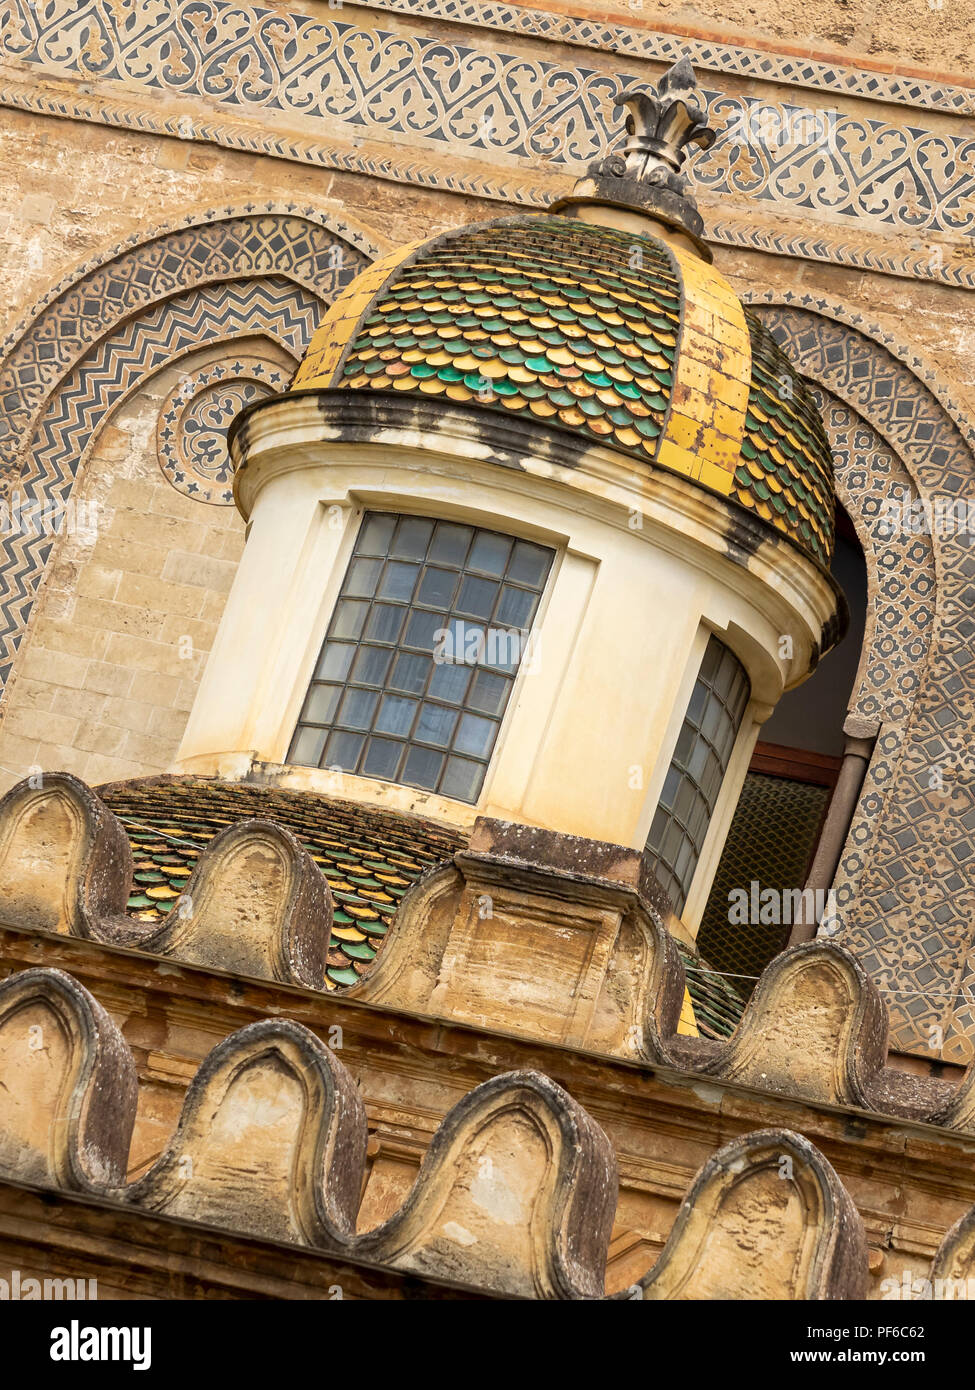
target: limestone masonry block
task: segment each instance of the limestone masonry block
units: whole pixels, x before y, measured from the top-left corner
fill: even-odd
[[[867,1284],[868,1252],[862,1221],[848,1193],[823,1155],[803,1137],[784,1129],[751,1133],[722,1147],[700,1170],[684,1200],[667,1243],[654,1268],[637,1286],[646,1300],[726,1299],[749,1300],[823,1300],[863,1298]]]
[[[123,1181],[136,1110],[137,1080],[132,1055],[114,1022],[90,994],[71,977],[54,969],[20,971],[0,985],[0,1172],[21,1182],[57,1187],[70,1191],[94,1191]]]

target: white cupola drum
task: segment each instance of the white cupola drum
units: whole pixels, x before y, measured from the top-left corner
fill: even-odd
[[[550,209],[459,227],[376,261],[331,304],[288,391],[245,410],[231,431],[235,502],[248,523],[248,541],[179,754],[179,770],[323,790],[466,827],[480,814],[644,849],[661,886],[692,931],[700,915],[759,729],[783,692],[805,679],[844,629],[844,601],[829,572],[835,497],[829,444],[806,383],[713,264],[682,166],[689,144],[706,148],[713,137],[689,64],[681,61],[652,92],[626,92],[627,137]]]

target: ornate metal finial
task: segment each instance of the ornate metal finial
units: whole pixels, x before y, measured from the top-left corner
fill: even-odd
[[[616,105],[627,108],[626,128],[627,138],[621,151],[612,152],[593,163],[568,196],[553,204],[553,210],[578,202],[601,203],[642,211],[684,231],[698,243],[705,230],[682,167],[692,144],[706,150],[715,141],[715,132],[708,126],[705,109],[690,61],[684,56],[663,75],[654,91],[632,89],[616,93]]]
[[[706,115],[698,103],[699,92],[691,64],[685,56],[665,73],[655,92],[631,91],[617,93],[616,104],[627,108],[626,130],[629,137],[623,151],[623,159],[628,174],[640,180],[647,180],[652,170],[662,165],[674,172],[679,171],[687,155],[687,147],[693,143],[706,150],[715,140],[715,132],[708,127]]]

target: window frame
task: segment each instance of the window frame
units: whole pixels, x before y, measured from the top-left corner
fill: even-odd
[[[402,499],[384,497],[354,506],[332,571],[317,628],[323,635],[304,663],[304,679],[296,686],[287,730],[287,766],[356,777],[474,806],[481,800],[502,746],[509,715],[518,702],[518,688],[526,670],[527,643],[538,638],[563,550],[556,537],[526,533],[522,525],[503,530],[507,517],[480,517],[402,505]],[[404,649],[407,631],[417,616],[429,613],[436,623],[432,633],[463,623],[468,629],[520,634],[521,643],[514,660],[477,660],[437,662],[430,660],[431,649],[414,642]],[[428,528],[423,554],[405,559],[390,552],[401,526],[412,521]],[[367,727],[353,729],[338,717],[351,691],[376,693]],[[375,728],[383,702],[401,699],[414,705],[410,729],[392,731]],[[487,618],[461,609],[461,595],[466,584],[495,586],[494,600]],[[421,689],[389,688],[392,672],[412,656],[429,667]],[[362,683],[350,678],[365,649],[392,653],[381,678]],[[327,646],[336,639],[352,649],[345,671],[325,682],[317,678]],[[409,595],[391,596],[378,590],[388,568],[401,563],[416,567]],[[455,715],[447,740],[416,736],[425,707]],[[441,757],[434,785],[404,778],[413,750]],[[366,628],[377,605],[401,609],[406,614],[390,636],[367,635]],[[432,555],[431,548],[442,531],[468,531],[466,548],[458,561]],[[467,666],[469,674],[459,695],[435,693],[430,689],[439,668]],[[400,755],[390,770],[366,770],[371,738],[400,745]],[[475,547],[494,538],[508,542],[505,562],[496,572],[474,562]],[[429,569],[453,575],[450,602],[444,607],[436,598],[420,596]],[[362,544],[369,521],[393,520],[383,555],[367,554]],[[303,728],[324,731],[318,763],[296,761],[296,745]],[[362,596],[349,591],[357,561],[379,560],[372,592]],[[331,737],[339,732],[360,738],[354,758],[346,766],[331,760]],[[530,596],[530,605],[521,623],[500,620],[500,610],[509,592]],[[451,757],[481,771],[476,783],[460,790],[446,779]],[[360,626],[348,635],[335,630],[342,602],[365,604]],[[338,691],[326,715],[313,722],[305,717],[315,686]],[[483,751],[454,745],[462,728],[475,719],[485,723]],[[492,677],[504,683],[497,689],[494,709],[470,704],[475,683],[490,684]],[[536,578],[512,572],[520,548],[523,555],[538,551],[544,558]]]
[[[696,901],[695,887],[703,866],[710,862],[708,846],[726,807],[729,777],[735,767],[752,700],[752,677],[741,654],[720,634],[705,626],[702,631],[703,641],[688,695],[650,820],[643,849],[645,859],[677,917],[682,918]],[[743,684],[736,698],[740,703],[735,718],[730,719],[725,753],[721,756],[704,727],[712,704],[706,696],[698,719],[693,713],[698,689],[701,684],[728,715],[728,705],[711,683],[724,667],[726,657],[733,663],[733,683],[743,677]],[[689,765],[702,744],[706,749],[705,768],[712,756],[718,767],[718,779],[709,805],[705,791]],[[688,790],[706,808],[699,834],[692,836],[688,823],[676,814],[678,799]],[[668,859],[650,845],[656,831],[662,843],[675,829],[682,838],[677,853]],[[687,844],[693,851],[683,877],[676,870]],[[713,677],[706,674],[711,654],[720,649]],[[664,802],[669,785],[673,786],[670,807]],[[682,743],[691,745],[682,751]]]

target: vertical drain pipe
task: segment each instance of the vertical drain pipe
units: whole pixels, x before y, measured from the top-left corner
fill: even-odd
[[[800,910],[787,944],[792,946],[815,938],[819,922],[818,912],[815,905],[817,892],[826,893],[832,885],[876,741],[878,726],[855,717],[847,720],[844,730],[856,729],[860,736],[848,731],[845,742],[843,759],[820,838],[805,886],[813,891],[812,906],[807,906],[808,900],[804,891]]]

